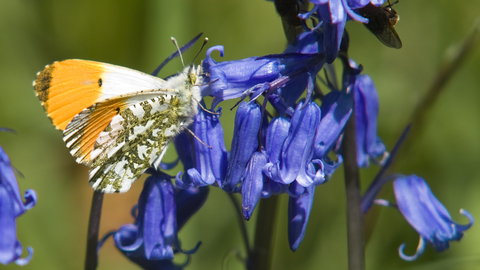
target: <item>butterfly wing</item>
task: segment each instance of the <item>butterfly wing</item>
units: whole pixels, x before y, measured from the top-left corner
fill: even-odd
[[[42,71],[38,73],[34,85],[36,93],[50,118],[57,128],[64,131],[64,140],[77,162],[90,165],[90,183],[97,190],[110,193],[127,191],[135,180],[149,167],[159,163],[171,138],[187,126],[192,118],[177,112],[182,104],[178,100],[178,89],[167,89],[170,85],[164,80],[130,69],[103,63],[81,60],[66,60],[49,65]]]
[[[84,109],[89,107],[98,102],[117,96],[145,90],[166,88],[164,80],[138,71],[114,65],[98,62],[83,60],[73,59],[71,60],[59,61],[45,67],[43,71],[39,72],[33,84],[37,95],[56,128],[64,131],[66,127],[71,120]]]
[[[177,111],[179,102],[175,90],[163,90],[160,96],[157,91],[140,94],[145,97],[151,95],[156,96],[122,108],[121,104],[127,97],[120,97],[103,101],[84,110],[71,120],[64,133],[64,139],[72,154],[77,157],[77,161],[90,164],[90,183],[94,189],[107,193],[127,191],[135,180],[139,178],[144,171],[151,166],[159,163],[168,146],[169,141],[189,124],[189,118],[181,116]],[[134,97],[140,99],[138,94]],[[102,126],[106,126],[99,131]]]

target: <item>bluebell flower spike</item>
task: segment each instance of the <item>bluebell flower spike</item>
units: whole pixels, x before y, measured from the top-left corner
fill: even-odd
[[[469,219],[469,223],[465,225],[461,225],[454,222],[446,209],[436,197],[434,196],[429,187],[423,179],[415,175],[398,177],[394,182],[394,191],[398,209],[414,229],[419,233],[421,238],[432,245],[438,253],[449,248],[449,242],[453,240],[460,240],[463,236],[463,232],[473,225],[474,219],[470,213],[463,209],[459,212]],[[403,254],[403,245],[399,250],[402,257],[412,260],[418,257],[424,251],[423,247],[419,247],[415,255],[411,256],[407,256]]]

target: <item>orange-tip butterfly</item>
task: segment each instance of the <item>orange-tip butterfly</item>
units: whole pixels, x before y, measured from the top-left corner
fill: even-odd
[[[134,70],[110,64],[84,60],[64,60],[46,66],[44,70],[38,73],[33,84],[37,95],[56,128],[63,131],[63,139],[78,163],[90,165],[89,178],[90,185],[96,190],[107,193],[128,191],[133,183],[148,167],[158,168],[169,143],[174,136],[187,128],[198,111],[197,107],[200,100],[201,67],[188,66],[182,72],[165,80]]]

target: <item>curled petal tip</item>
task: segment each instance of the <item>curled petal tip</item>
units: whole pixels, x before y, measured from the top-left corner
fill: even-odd
[[[16,260],[15,259],[15,264],[22,266],[23,266],[29,263],[33,256],[33,248],[29,247],[27,247],[28,256],[25,258],[20,258]]]
[[[423,254],[425,246],[425,242],[422,236],[420,238],[415,255],[409,256],[404,254],[404,249],[406,245],[404,242],[402,245],[401,244],[398,250],[399,254],[399,255],[403,260],[408,261],[413,261],[417,259],[421,254]]]
[[[460,214],[461,214],[465,216],[469,219],[469,224],[466,226],[470,227],[474,222],[474,218],[468,211],[464,209],[461,209],[459,210]]]

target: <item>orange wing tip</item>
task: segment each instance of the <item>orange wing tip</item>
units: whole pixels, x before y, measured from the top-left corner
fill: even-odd
[[[39,72],[33,84],[35,92],[48,115],[57,129],[64,130],[73,118],[84,109],[89,107],[99,101],[102,94],[102,86],[103,84],[102,77],[105,71],[105,64],[91,61],[81,60],[66,60],[53,63],[45,67],[45,69]]]

